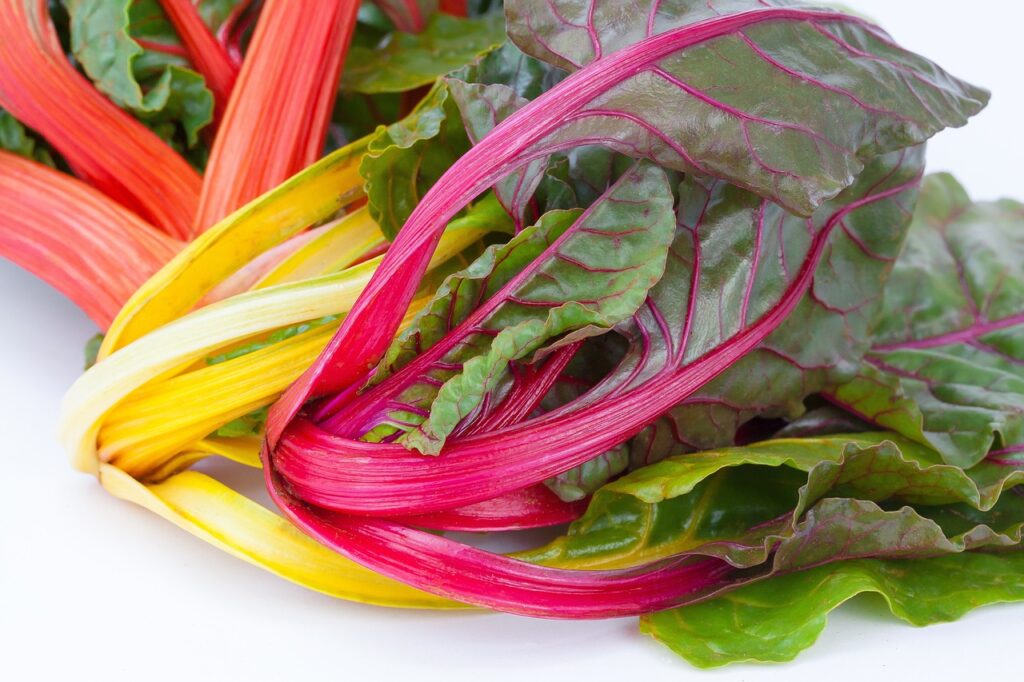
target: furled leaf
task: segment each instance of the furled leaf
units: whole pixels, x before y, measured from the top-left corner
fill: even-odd
[[[180,125],[189,149],[197,145],[199,132],[213,120],[213,97],[202,76],[190,68],[186,59],[180,55],[181,44],[156,0],[67,0],[66,5],[69,11],[72,49],[76,58],[99,89],[120,106],[131,111],[166,139],[173,140],[176,125]],[[145,41],[151,48],[143,48],[139,40]]]
[[[430,18],[422,32],[412,33],[397,31],[387,35],[379,44],[371,47],[353,46],[348,55],[341,85],[344,91],[371,94],[389,92],[402,92],[433,83],[438,77],[463,66],[502,42],[504,38],[504,19],[500,14],[478,19],[457,18],[445,14],[435,14]]]
[[[937,449],[948,462],[967,467],[984,458],[992,448],[1008,458],[1024,450],[1024,205],[1011,201],[972,203],[963,188],[947,174],[927,178],[906,248],[896,264],[884,297],[884,307],[874,333],[873,347],[856,378],[831,393],[834,400],[857,414]]]
[[[56,167],[56,163],[48,146],[41,140],[36,137],[11,115],[0,107],[0,150],[8,151],[18,155],[44,164],[51,167]]]
[[[882,596],[893,614],[911,624],[919,626],[952,621],[985,604],[1024,600],[1024,551],[995,554],[966,553],[911,561],[862,559],[831,564],[745,586],[708,602],[648,615],[641,619],[641,628],[697,667],[708,668],[742,661],[771,662],[789,661],[813,644],[826,626],[829,612],[860,593],[876,593]]]
[[[439,82],[409,116],[385,128],[380,128],[370,143],[366,154],[360,166],[360,172],[364,180],[371,214],[387,238],[394,238],[421,198],[449,167],[468,150],[470,145],[457,109],[445,84]]]
[[[666,167],[723,178],[774,200],[804,216],[854,182],[868,157],[919,143],[945,127],[961,125],[987,101],[988,93],[952,78],[930,62],[897,47],[883,31],[859,18],[834,11],[798,8],[787,2],[733,0],[723,3],[692,1],[654,4],[648,13],[623,0],[600,3],[578,0],[510,0],[505,5],[511,39],[527,54],[572,71],[590,65],[567,89],[579,97],[551,130],[533,144],[534,149],[558,148],[598,139],[626,153],[653,158]]]
[[[504,245],[492,247],[466,270],[449,278],[417,320],[396,340],[378,368],[373,387],[347,409],[347,424],[369,440],[393,439],[397,433],[407,432],[401,442],[427,453],[438,453],[447,435],[498,387],[510,361],[533,357],[539,351],[605,332],[634,313],[662,274],[673,229],[672,195],[663,171],[649,164],[638,164],[587,211],[552,212]]]

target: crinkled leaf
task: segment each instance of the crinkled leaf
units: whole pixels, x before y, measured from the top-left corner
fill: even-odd
[[[666,252],[673,233],[672,195],[663,171],[649,164],[639,164],[585,212],[552,212],[504,245],[492,247],[466,270],[449,278],[424,311],[390,348],[374,376],[374,388],[361,396],[362,405],[348,409],[348,417],[366,439],[378,440],[406,432],[402,442],[423,452],[438,453],[445,437],[498,387],[510,361],[534,357],[539,351],[605,332],[635,312],[664,271]]]
[[[630,164],[630,160],[605,147],[591,145],[536,159],[523,168],[502,179],[493,189],[520,229],[548,210],[587,206],[609,186]],[[464,121],[470,140],[475,144],[506,118],[565,77],[565,72],[526,55],[509,41],[467,67],[451,74],[446,80]]]
[[[873,347],[857,377],[831,394],[837,402],[876,423],[936,448],[953,465],[971,466],[995,448],[1008,457],[1024,450],[1024,205],[1010,201],[972,203],[963,188],[947,174],[927,178],[905,250],[897,262],[884,297],[884,307],[874,333]]]
[[[824,629],[830,612],[858,594],[875,592],[884,598],[892,614],[917,627],[956,620],[975,608],[994,603],[1024,600],[1024,551],[995,554],[966,553],[911,561],[864,559],[831,564],[748,585],[707,602],[649,615],[641,619],[641,628],[691,663],[703,669],[743,661],[768,662],[790,661],[813,644]]]
[[[389,92],[402,92],[433,83],[440,76],[465,65],[504,41],[504,18],[498,14],[478,19],[458,18],[439,13],[432,16],[421,33],[393,32],[373,47],[353,46],[348,55],[341,85],[344,91],[371,94]]]
[[[385,235],[392,240],[422,197],[449,167],[468,150],[470,146],[461,118],[445,84],[438,83],[411,114],[400,121],[377,131],[360,166],[360,173],[364,180],[371,214]]]
[[[888,272],[901,247],[915,196],[914,185],[923,163],[923,149],[915,149],[875,159],[855,185],[820,209],[811,220],[800,218],[759,197],[724,182],[687,178],[681,188],[679,227],[665,275],[632,322],[619,328],[632,344],[622,364],[583,400],[589,402],[632,389],[672,371],[730,342],[775,308],[783,290],[798,274],[817,234],[831,230],[810,289],[793,311],[759,347],[738,360],[703,389],[690,396],[634,438],[630,445],[633,468],[679,453],[731,445],[740,426],[754,417],[796,417],[804,412],[804,398],[854,374],[868,343],[868,334]]]
[[[163,137],[173,141],[174,126],[180,125],[189,149],[197,145],[199,132],[213,120],[213,97],[202,76],[191,69],[185,58],[159,50],[144,49],[136,38],[180,49],[180,42],[156,0],[66,0],[69,13],[72,49],[76,58],[99,89],[121,107],[131,111]]]
[[[583,517],[572,525],[567,535],[546,547],[523,555],[530,560],[580,568],[614,567],[637,564],[685,552],[721,556],[737,566],[776,571],[791,570],[818,562],[861,556],[927,556],[993,544],[1004,545],[1020,541],[1020,525],[1024,520],[1024,503],[1018,495],[1002,495],[1009,487],[1024,484],[1024,470],[984,464],[969,472],[941,463],[930,449],[892,434],[871,433],[810,439],[781,439],[739,448],[725,448],[676,457],[645,467],[599,489]],[[965,507],[981,514],[958,526],[949,519],[963,518]],[[1015,507],[1010,515],[993,512],[1002,498]],[[991,532],[977,528],[992,522]],[[878,505],[895,505],[894,512]],[[761,566],[772,559],[770,570]]]
[[[0,150],[7,151],[44,164],[51,167],[57,167],[51,151],[44,141],[38,138],[5,110],[0,109]]]
[[[563,82],[562,97],[584,102],[535,143],[534,149],[556,148],[600,140],[627,154],[652,158],[663,166],[723,178],[772,199],[803,216],[854,182],[867,158],[921,142],[945,127],[961,125],[987,102],[988,93],[953,78],[930,62],[896,46],[883,31],[861,19],[829,10],[802,9],[793,3],[744,0],[711,3],[700,0],[658,3],[648,12],[625,0],[596,3],[583,0],[510,0],[505,5],[511,39],[526,53],[568,70],[580,70],[580,77]]]

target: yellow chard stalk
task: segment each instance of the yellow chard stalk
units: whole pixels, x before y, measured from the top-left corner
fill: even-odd
[[[234,555],[302,585],[340,598],[389,606],[448,608],[459,606],[378,575],[317,544],[274,513],[203,473],[184,469],[211,454],[258,468],[259,437],[211,437],[220,426],[269,404],[313,362],[378,265],[380,256],[352,266],[362,253],[384,243],[381,234],[364,209],[351,209],[363,197],[357,167],[366,145],[360,142],[335,152],[210,228],[137,290],[111,325],[95,364],[68,391],[62,408],[61,437],[78,469],[96,474],[108,492],[152,510],[184,529]],[[202,306],[208,293],[249,263],[298,234],[339,215],[343,216],[318,228],[315,235],[270,268],[248,291]],[[484,235],[487,230],[470,220],[453,222],[430,266],[440,268]],[[274,331],[328,317],[327,321],[281,340],[266,339]],[[267,344],[235,356],[231,352],[256,341]],[[427,290],[411,308],[409,317],[427,301]],[[225,359],[209,365],[208,359],[218,355]]]

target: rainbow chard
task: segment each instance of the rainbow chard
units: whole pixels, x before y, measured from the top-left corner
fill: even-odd
[[[612,593],[626,579],[638,601],[583,606],[567,591],[602,578],[542,571],[398,525],[359,517],[436,513],[511,493],[572,469],[624,443],[674,407],[702,409],[701,390],[735,414],[734,425],[758,413],[789,410],[830,375],[855,368],[881,286],[902,244],[921,174],[923,149],[915,146],[946,125],[960,125],[983,105],[986,95],[897,47],[877,28],[858,18],[832,11],[740,3],[717,15],[702,3],[655,9],[639,23],[583,3],[533,3],[526,0],[506,4],[511,37],[525,53],[575,73],[527,103],[507,88],[453,86],[475,137],[472,97],[505,96],[509,106],[482,123],[491,129],[437,181],[412,211],[373,278],[320,358],[271,410],[263,456],[268,486],[285,513],[305,531],[356,561],[428,591],[468,602],[539,616],[616,615],[688,600],[727,579],[721,564],[677,559],[604,576]],[[680,190],[677,228],[665,275],[623,330],[631,342],[622,363],[597,386],[566,405],[483,434],[465,432],[427,446],[422,436],[407,437],[404,444],[441,454],[430,459],[396,444],[357,440],[375,425],[373,403],[399,411],[386,419],[387,438],[410,427],[442,437],[478,409],[483,398],[452,389],[444,383],[473,364],[441,360],[445,376],[423,375],[419,365],[460,344],[465,331],[457,325],[433,325],[432,334],[452,333],[420,350],[413,336],[378,369],[382,381],[360,394],[358,388],[386,350],[444,224],[473,198],[517,172],[535,175],[551,155],[594,143],[689,174]],[[745,359],[764,356],[778,380],[777,393],[761,398],[739,388]],[[807,346],[793,331],[812,321],[820,338]],[[656,576],[684,569],[691,572],[671,590]],[[458,577],[439,584],[428,567],[439,562]],[[414,395],[379,396],[388,384],[417,387]],[[743,80],[709,94],[707,83],[725,77]],[[305,400],[333,395],[312,412],[300,413]],[[399,354],[419,356],[385,378]],[[486,590],[486,583],[511,586],[506,594]],[[565,601],[537,594],[543,584]],[[783,86],[794,96],[772,97]]]
[[[935,448],[951,464],[968,468],[987,456],[1009,463],[1024,454],[1024,236],[1024,206],[1014,201],[972,203],[963,188],[949,175],[928,178],[904,254],[896,264],[891,285],[886,290],[882,314],[873,331],[872,347],[855,379],[828,392],[832,400],[858,415]]]
[[[549,619],[641,616],[643,629],[698,665],[792,658],[818,635],[830,609],[865,588],[884,593],[898,616],[932,623],[991,601],[1022,599],[1019,555],[1024,542],[1024,408],[1021,204],[972,202],[947,175],[922,180],[926,140],[943,128],[962,125],[985,105],[989,95],[903,48],[867,19],[794,0],[506,0],[500,12],[459,0],[323,0],[69,0],[52,21],[45,0],[12,0],[0,14],[0,252],[67,292],[104,330],[91,366],[65,397],[61,434],[77,465],[118,496],[136,502],[243,559],[320,591],[377,604],[455,608],[478,606]],[[209,455],[257,469],[284,519],[190,467]],[[500,555],[445,533],[552,529],[568,522],[568,531],[529,551]],[[964,571],[973,576],[964,593],[950,588]]]

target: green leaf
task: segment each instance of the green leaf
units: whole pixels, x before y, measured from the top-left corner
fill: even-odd
[[[374,378],[374,388],[362,396],[368,427],[360,435],[374,441],[406,431],[400,442],[430,454],[438,453],[447,435],[478,408],[486,396],[499,389],[511,360],[537,359],[538,353],[607,331],[634,313],[662,274],[673,231],[673,200],[664,172],[651,164],[638,164],[587,211],[559,211],[546,214],[537,225],[523,231],[505,245],[491,247],[467,269],[447,279],[428,306],[398,338],[383,359]]]
[[[754,577],[860,556],[917,557],[954,553],[990,545],[1003,546],[1019,544],[1024,515],[1024,497],[1002,493],[1024,483],[1024,470],[984,464],[968,472],[940,462],[932,450],[893,434],[869,433],[809,439],[781,439],[739,448],[725,448],[676,457],[643,468],[601,488],[593,497],[585,515],[573,524],[565,536],[542,548],[518,555],[528,560],[574,568],[607,568],[629,566],[683,553],[723,557],[737,567],[761,569]],[[965,509],[973,509],[975,516],[964,522]]]
[[[483,53],[502,43],[504,39],[504,19],[500,14],[478,19],[458,18],[439,13],[430,18],[424,31],[417,33],[394,32],[387,35],[379,44],[372,47],[353,46],[348,55],[341,85],[344,91],[371,94],[391,92],[402,92],[433,83],[438,77],[467,64]]]
[[[894,615],[913,625],[920,626],[953,621],[974,609],[988,604],[1024,600],[1024,551],[998,554],[970,553],[909,561],[864,559],[827,565],[745,586],[708,602],[643,616],[640,628],[693,664],[704,669],[743,661],[768,662],[788,662],[813,644],[825,628],[829,612],[860,593],[876,593],[882,596]]]
[[[133,113],[163,137],[174,143],[176,127],[181,126],[185,146],[190,149],[198,144],[200,131],[213,120],[213,97],[202,76],[191,69],[184,58],[155,49],[143,49],[135,37],[174,48],[181,48],[180,41],[156,0],[65,0],[70,16],[71,45],[74,55],[99,90],[105,93],[119,106]]]
[[[57,167],[51,151],[44,141],[38,138],[11,115],[0,107],[0,149],[38,162],[53,168]]]
[[[873,346],[856,378],[834,390],[831,397],[851,411],[936,449],[950,463],[968,467],[982,459],[994,448],[1009,458],[1024,448],[1024,205],[1010,201],[972,203],[963,188],[949,175],[937,175],[926,179],[906,247],[885,290],[883,309],[874,332]]]
[[[848,582],[863,588],[858,567],[867,566],[890,578],[907,577],[903,593],[923,595],[914,605],[900,604],[909,619],[920,624],[957,617],[970,606],[1024,596],[1019,560],[974,558],[974,551],[993,548],[1020,549],[1024,527],[1024,496],[1006,492],[1024,484],[1024,469],[984,463],[968,471],[943,463],[933,450],[892,433],[867,433],[848,436],[778,440],[675,457],[636,471],[602,488],[594,496],[585,515],[564,536],[542,548],[516,555],[532,562],[578,569],[621,568],[684,554],[720,557],[746,571],[735,576],[741,585],[707,601],[644,617],[642,627],[698,666],[712,666],[740,660],[788,660],[818,637],[827,612],[849,597]],[[948,589],[943,589],[942,570],[931,572],[927,566],[950,567]],[[901,587],[878,583],[891,593]]]
[[[98,333],[88,339],[84,347],[84,369],[87,370],[95,364],[97,360],[99,351],[105,336],[103,333]]]
[[[212,436],[229,438],[242,437],[253,437],[262,436],[269,411],[269,407],[262,407],[225,424],[213,432]]]
[[[388,238],[393,239],[422,197],[450,166],[470,148],[461,118],[445,84],[438,83],[417,107],[402,120],[389,126],[379,128],[370,143],[360,166],[360,173],[364,179],[370,212]]]
[[[628,159],[602,146],[584,146],[559,155],[541,157],[501,180],[493,189],[520,230],[548,210],[589,206],[632,162]],[[560,81],[567,73],[526,55],[511,43],[507,42],[467,67],[451,74],[446,80],[453,99],[457,103],[471,141],[476,144],[501,122],[527,104],[530,98],[535,97]]]
[[[338,315],[331,315],[279,329],[269,334],[265,338],[250,342],[223,353],[206,358],[206,365],[216,365],[240,357],[294,337],[330,323],[338,319]]]
[[[499,46],[480,56],[472,63],[449,74],[449,79],[485,85],[499,84],[509,87],[519,96],[527,100],[532,100],[558,83],[568,75],[566,71],[525,54],[514,43],[506,40]]]
[[[759,346],[728,366],[716,379],[675,406],[631,441],[631,467],[636,468],[672,455],[731,445],[740,427],[753,418],[796,418],[805,411],[805,398],[854,375],[869,344],[869,329],[878,309],[882,287],[901,248],[916,193],[915,182],[923,164],[923,148],[875,158],[853,187],[820,208],[810,221],[789,213],[779,206],[725,182],[689,177],[681,184],[677,235],[665,274],[637,316],[619,329],[631,345],[620,365],[578,406],[630,390],[730,344],[776,306],[786,287],[796,277],[816,235],[831,229],[810,288],[796,307]]]

